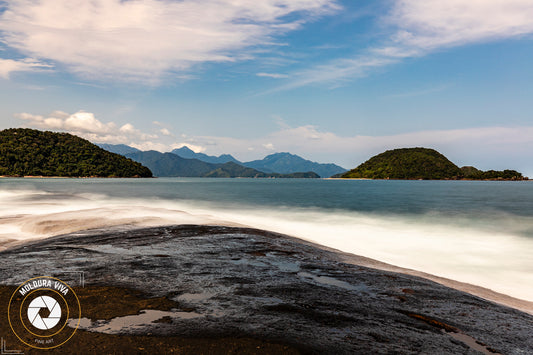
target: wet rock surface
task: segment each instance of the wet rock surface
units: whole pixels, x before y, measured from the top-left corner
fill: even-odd
[[[47,275],[76,280],[81,274],[85,285],[122,287],[136,289],[151,297],[166,297],[178,306],[171,310],[142,312],[135,325],[135,315],[114,328],[109,321],[83,319],[81,329],[97,332],[158,336],[175,335],[186,337],[232,337],[239,336],[262,339],[291,345],[305,353],[422,354],[477,354],[482,353],[533,354],[533,316],[482,299],[421,278],[349,264],[336,253],[290,237],[254,229],[208,226],[184,225],[122,231],[91,231],[47,239],[0,252],[0,284],[17,285],[27,279],[39,275]]]

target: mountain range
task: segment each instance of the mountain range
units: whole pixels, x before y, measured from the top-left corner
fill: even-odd
[[[313,162],[296,155],[285,152],[268,155],[263,160],[256,160],[242,164],[245,166],[266,172],[289,173],[300,171],[312,171],[316,173],[321,177],[325,178],[330,177],[336,174],[345,172],[347,170],[335,164],[326,164]]]
[[[240,165],[231,161],[223,164],[208,163],[197,159],[186,159],[172,153],[164,153],[153,151],[140,151],[127,154],[124,156],[130,159],[149,167],[155,176],[164,177],[225,177],[229,178],[240,177],[263,178],[320,178],[315,172],[309,172],[289,174],[266,173]]]
[[[184,145],[182,148],[172,150],[171,153],[175,154],[183,158],[190,159],[197,159],[208,163],[219,164],[223,164],[228,162],[232,162],[243,165],[243,164],[232,156],[228,154],[223,154],[219,156],[211,156],[201,153],[196,153]]]
[[[122,144],[108,144],[103,143],[99,144],[95,144],[98,146],[103,149],[116,154],[125,155],[131,153],[140,152],[140,150],[139,149]]]
[[[322,164],[310,161],[289,153],[277,153],[269,155],[263,159],[249,162],[241,162],[228,154],[217,156],[212,156],[201,153],[196,153],[185,146],[168,153],[162,153],[154,151],[143,151],[121,144],[116,145],[110,144],[97,144],[102,148],[115,153],[121,154],[150,168],[155,176],[183,176],[191,177],[195,176],[254,177],[328,177],[346,172],[347,170],[335,164]],[[313,176],[310,172],[314,173],[318,176]]]

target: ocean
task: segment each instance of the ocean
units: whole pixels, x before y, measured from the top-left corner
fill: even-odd
[[[146,179],[10,179],[0,179],[0,250],[27,241],[93,228],[126,228],[175,224],[208,224],[241,225],[283,233],[347,252],[368,257],[392,264],[484,287],[521,299],[533,301],[533,182],[459,181],[389,181],[367,180],[168,178]]]

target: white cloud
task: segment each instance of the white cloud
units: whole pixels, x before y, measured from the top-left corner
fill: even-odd
[[[114,122],[104,123],[97,119],[93,113],[83,111],[79,111],[73,114],[69,114],[61,111],[53,111],[49,116],[36,115],[25,113],[16,114],[15,116],[27,122],[27,126],[34,128],[63,131],[77,135],[87,139],[93,142],[104,143],[118,143],[129,144],[136,141],[145,141],[158,138],[157,135],[144,133],[137,129],[130,123],[125,124],[119,128]]]
[[[367,75],[378,68],[397,63],[405,59],[423,56],[438,50],[452,47],[518,37],[533,34],[533,1],[526,0],[395,0],[389,14],[382,17],[382,23],[389,28],[390,34],[380,45],[368,48],[352,58],[335,59],[324,64],[291,74],[292,81],[276,90],[285,90],[317,83],[325,83],[335,87],[343,82]]]
[[[259,72],[261,73],[257,73],[256,76],[261,77],[265,77],[277,79],[286,78],[289,76],[285,74],[275,73],[269,73]]]
[[[304,22],[337,10],[336,0],[183,0],[179,1],[161,0],[137,0],[133,1],[111,0],[13,0],[5,3],[5,11],[0,13],[0,28],[3,44],[35,57],[60,63],[73,72],[88,78],[133,80],[156,83],[166,74],[174,73],[174,77],[187,77],[193,65],[209,62],[228,62],[251,58],[253,46],[272,46],[273,37],[299,28]]]
[[[34,59],[28,58],[22,60],[4,59],[0,58],[0,78],[9,79],[11,73],[18,72],[30,72],[47,70],[53,67],[52,66]]]
[[[271,143],[266,143],[261,145],[263,146],[263,147],[268,150],[273,150],[275,149],[273,144]]]
[[[95,118],[94,114],[87,112],[80,111],[68,116],[63,122],[62,120],[63,126],[61,127],[57,127],[69,131],[83,132],[90,133],[96,133],[101,134],[108,133],[115,129],[116,125],[112,123],[105,124]],[[60,122],[60,118],[49,118],[57,122]]]
[[[393,38],[401,47],[418,48],[425,51],[446,46],[454,46],[463,44],[501,39],[533,33],[533,2],[529,0],[449,0],[445,1],[437,0],[402,0],[397,3],[387,21],[397,26],[398,30]]]
[[[172,136],[172,134],[167,128],[163,128],[159,130],[160,133],[166,136]]]

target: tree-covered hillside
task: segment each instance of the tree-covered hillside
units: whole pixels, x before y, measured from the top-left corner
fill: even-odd
[[[443,155],[433,149],[421,148],[403,148],[401,149],[389,150],[373,157],[356,168],[342,175],[343,178],[360,178],[383,179],[450,179],[461,175],[460,169]]]
[[[320,176],[314,172],[298,172],[289,174],[269,173],[265,173],[252,168],[250,168],[237,164],[233,162],[230,162],[223,164],[219,167],[203,176],[206,177],[224,177],[228,178],[239,177],[262,178],[320,178]]]
[[[514,170],[494,171],[496,170],[482,171],[471,166],[467,166],[459,168],[443,155],[435,150],[426,148],[400,148],[402,149],[389,150],[373,157],[356,168],[336,177],[345,178],[391,179],[457,179],[480,180],[527,180],[521,173]]]
[[[509,170],[497,171],[493,170],[483,171],[471,166],[461,167],[462,176],[464,179],[479,180],[523,180],[525,179],[521,173],[515,170]]]
[[[75,177],[151,177],[152,173],[149,169],[139,163],[135,162],[120,155],[112,153],[100,148],[86,140],[70,134],[36,130],[32,129],[7,129],[0,132],[0,175],[13,176],[52,176]]]

